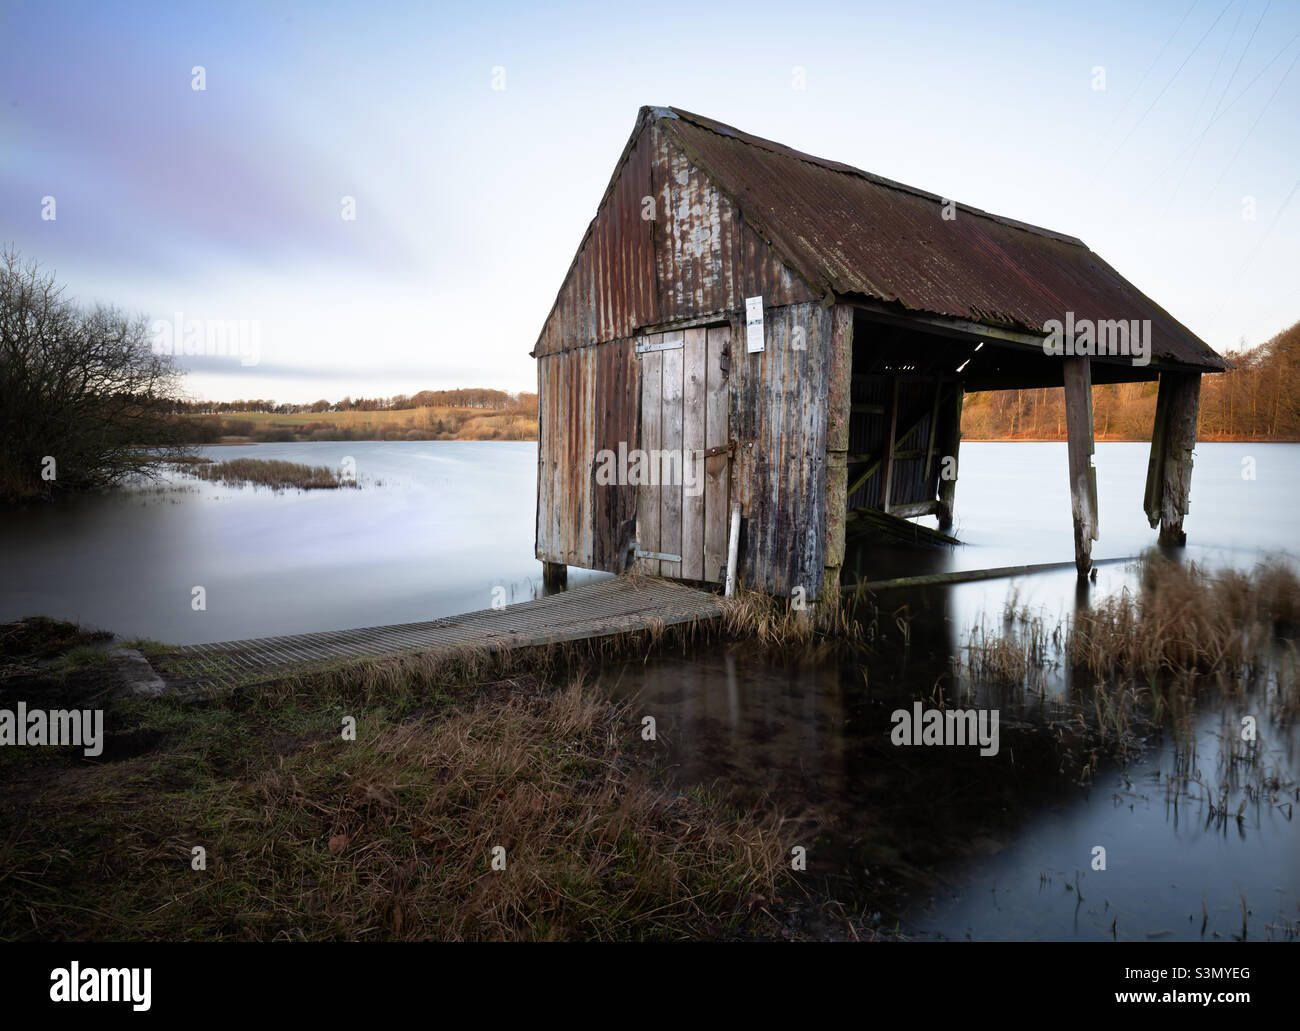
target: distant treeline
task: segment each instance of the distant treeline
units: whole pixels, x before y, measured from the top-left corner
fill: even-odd
[[[408,410],[422,408],[460,408],[507,412],[536,413],[538,394],[527,392],[514,393],[490,388],[462,388],[449,390],[424,390],[412,395],[399,394],[388,398],[345,398],[335,402],[324,399],[305,404],[282,403],[266,399],[222,401],[179,401],[176,406],[177,413],[206,415],[251,412],[286,415],[293,414],[360,411],[369,412]]]
[[[1300,322],[1256,348],[1223,355],[1237,368],[1222,374],[1207,374],[1202,377],[1198,438],[1204,440],[1300,440]],[[966,439],[1066,439],[1063,390],[1046,388],[1016,391],[997,391],[966,395],[961,429]],[[1097,439],[1124,440],[1150,440],[1157,398],[1156,382],[1093,386],[1094,426]]]
[[[375,440],[500,440],[511,441],[536,440],[537,430],[537,409],[535,401],[529,406],[502,410],[443,407],[423,407],[411,409],[356,410],[318,413],[309,410],[288,413],[245,411],[228,414],[190,414],[173,416],[184,428],[186,442],[192,444]]]

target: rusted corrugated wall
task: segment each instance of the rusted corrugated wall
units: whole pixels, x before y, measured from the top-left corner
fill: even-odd
[[[735,312],[743,307],[745,297],[763,294],[768,305],[785,305],[815,297],[775,256],[769,246],[744,221],[736,209],[652,121],[634,137],[571,266],[533,352],[537,356],[629,337],[645,327],[664,325],[712,313]]]

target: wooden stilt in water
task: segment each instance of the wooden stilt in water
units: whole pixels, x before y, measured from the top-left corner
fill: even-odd
[[[1090,359],[1086,356],[1068,356],[1063,359],[1069,471],[1075,545],[1075,561],[1079,577],[1086,577],[1091,567],[1091,543],[1098,539],[1098,524],[1096,474],[1093,466],[1094,444]]]
[[[939,528],[946,533],[953,525],[954,507],[958,465],[958,455],[961,437],[961,423],[964,393],[962,386],[959,382],[945,407],[946,411],[941,423],[938,456],[940,464],[940,477],[938,482]]]
[[[1200,373],[1164,372],[1160,374],[1156,412],[1144,501],[1144,507],[1151,527],[1160,527],[1159,542],[1163,545],[1183,546],[1187,539],[1182,527],[1183,519],[1189,509],[1191,477],[1199,406]]]
[[[567,565],[562,563],[554,563],[543,560],[543,586],[545,595],[565,590],[567,586]]]

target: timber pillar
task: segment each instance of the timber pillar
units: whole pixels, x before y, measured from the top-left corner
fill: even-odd
[[[1157,405],[1144,501],[1144,506],[1151,528],[1160,527],[1159,540],[1161,545],[1183,546],[1187,540],[1181,524],[1190,506],[1190,487],[1199,407],[1200,373],[1162,372],[1159,378]]]
[[[544,594],[551,594],[565,590],[567,586],[567,565],[562,563],[554,563],[543,560],[543,584]]]
[[[1074,533],[1076,567],[1081,578],[1087,575],[1091,567],[1091,546],[1098,537],[1098,525],[1096,473],[1093,465],[1094,441],[1090,359],[1086,356],[1063,357],[1066,419],[1068,442],[1068,460]]]
[[[845,538],[847,506],[849,428],[851,413],[851,384],[853,333],[853,307],[846,305],[836,305],[832,311],[826,440],[826,521],[823,580],[819,597],[832,608],[838,600],[840,580],[845,554]]]
[[[938,486],[938,511],[939,529],[947,533],[953,525],[955,497],[958,469],[958,455],[961,437],[961,423],[964,395],[963,385],[959,382],[955,385],[952,395],[943,406],[938,447],[938,453],[940,464]]]

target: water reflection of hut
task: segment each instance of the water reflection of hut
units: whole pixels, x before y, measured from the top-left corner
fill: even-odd
[[[734,535],[734,563],[744,581],[773,593],[818,597],[839,580],[847,522],[863,508],[905,517],[935,515],[942,529],[952,525],[964,393],[995,389],[1065,387],[1077,566],[1087,573],[1097,524],[1091,385],[1158,379],[1158,401],[1144,509],[1163,542],[1183,542],[1201,374],[1227,367],[1216,353],[1075,238],[974,209],[833,161],[819,159],[676,109],[644,107],[533,350],[539,368],[540,428],[536,553],[554,583],[569,565],[620,572],[633,563],[661,576],[703,582],[723,580]]]

